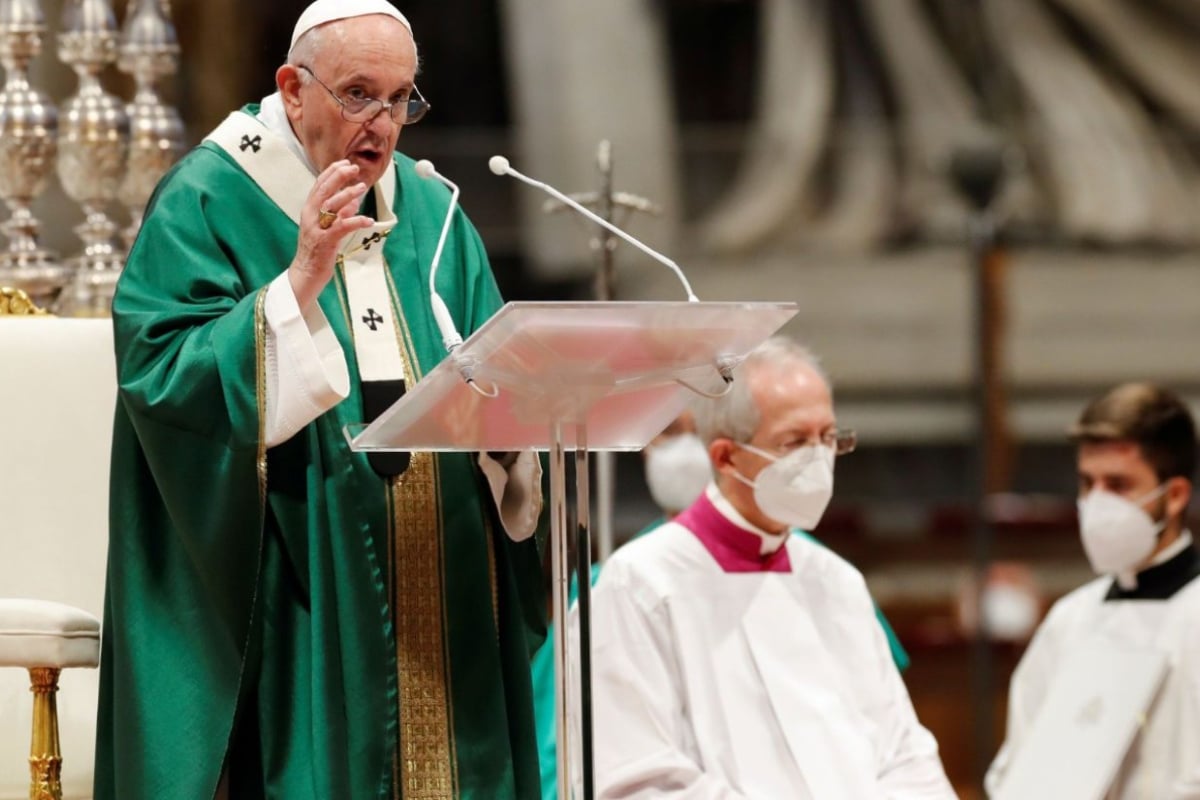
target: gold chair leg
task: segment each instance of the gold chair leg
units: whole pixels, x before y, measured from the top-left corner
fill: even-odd
[[[32,737],[30,755],[31,784],[30,791],[30,800],[62,800],[61,771],[62,758],[60,748],[56,699],[60,670],[52,668],[30,668],[31,690],[34,696]]]

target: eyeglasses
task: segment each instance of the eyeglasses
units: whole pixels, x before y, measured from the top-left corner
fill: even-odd
[[[783,456],[801,447],[810,446],[816,443],[833,449],[836,455],[840,456],[849,454],[856,449],[857,441],[857,433],[852,429],[831,429],[820,435],[815,442],[810,440],[781,448],[782,452],[779,456]]]
[[[855,430],[851,429],[833,429],[822,435],[821,442],[826,446],[832,447],[837,455],[845,455],[855,451],[857,444],[857,434]]]
[[[415,85],[407,97],[388,103],[376,98],[365,95],[357,88],[351,89],[351,94],[346,97],[340,96],[316,76],[311,69],[303,65],[298,65],[298,69],[303,69],[319,84],[323,87],[340,107],[343,120],[355,123],[364,123],[374,119],[380,112],[386,110],[394,123],[400,125],[411,125],[423,118],[432,106],[423,97]]]

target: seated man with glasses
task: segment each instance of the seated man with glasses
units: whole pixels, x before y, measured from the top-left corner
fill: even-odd
[[[816,526],[832,494],[835,458],[854,449],[854,433],[837,429],[829,383],[806,348],[777,336],[753,351],[737,371],[729,394],[694,406],[699,434],[707,447],[714,479],[703,495],[672,521],[617,551],[606,563],[593,595],[592,641],[595,777],[599,797],[756,798],[760,800],[847,798],[953,798],[931,734],[918,723],[861,575],[837,555],[792,531]]]
[[[115,422],[109,559],[95,781],[97,800],[235,798],[362,800],[381,797],[534,798],[539,788],[528,657],[544,636],[540,559],[534,530],[541,503],[539,463],[532,452],[498,460],[464,453],[364,454],[351,452],[343,430],[377,415],[447,355],[430,303],[430,266],[451,201],[445,185],[418,176],[412,160],[395,152],[400,132],[429,109],[415,86],[418,58],[410,23],[387,0],[317,0],[301,14],[272,95],[231,115],[163,179],[151,202],[116,293],[113,311],[120,394]],[[462,211],[455,211],[441,258],[436,287],[460,333],[467,336],[502,305],[482,243]]]

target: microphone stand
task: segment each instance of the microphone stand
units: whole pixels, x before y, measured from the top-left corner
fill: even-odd
[[[594,210],[606,222],[614,225],[617,210],[633,213],[661,214],[661,209],[646,198],[613,190],[613,164],[611,142],[603,139],[598,145],[596,160],[601,182],[600,190],[569,195],[571,199]],[[616,476],[614,453],[609,452],[596,453],[596,513],[595,526],[599,561],[606,560],[614,548],[613,514]],[[597,224],[595,236],[590,240],[590,248],[597,258],[597,266],[593,286],[594,300],[609,301],[616,298],[615,252],[620,240],[610,231]],[[556,213],[568,208],[563,202],[551,199],[542,206],[545,213]]]
[[[582,509],[576,525],[575,549],[580,631],[581,742],[583,799],[588,800],[594,796],[594,785],[591,708],[590,617],[591,558],[587,512]],[[615,210],[620,208],[657,214],[660,210],[644,198],[613,191],[611,143],[602,139],[597,150],[597,164],[601,180],[600,191],[568,195],[571,200],[590,208],[607,223],[614,225]],[[613,452],[603,451],[596,454],[596,523],[600,560],[604,561],[612,553],[614,540],[612,520],[615,497],[615,458]],[[614,300],[615,270],[614,255],[618,240],[612,230],[596,224],[596,234],[589,243],[598,260],[594,284],[594,299],[601,301]],[[588,495],[588,469],[586,448],[577,449],[575,462],[577,489],[581,496]],[[560,200],[550,199],[543,206],[544,213],[554,213],[569,207]]]

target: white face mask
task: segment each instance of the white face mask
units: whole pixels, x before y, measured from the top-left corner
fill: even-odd
[[[1004,583],[985,586],[982,596],[982,620],[983,630],[995,639],[1010,641],[1024,641],[1032,634],[1038,623],[1040,610],[1036,595],[1031,591],[1022,587]]]
[[[661,443],[647,448],[645,467],[646,480],[653,499],[665,512],[678,512],[689,507],[704,490],[712,476],[711,463],[706,449],[697,435],[688,433],[670,437]]]
[[[1143,497],[1132,501],[1107,491],[1095,489],[1078,501],[1081,540],[1088,559],[1094,571],[1102,575],[1130,572],[1151,555],[1166,521],[1156,523],[1142,507],[1144,503],[1158,498],[1167,491],[1165,483]]]
[[[741,447],[774,462],[760,471],[753,482],[735,472],[734,477],[753,488],[755,502],[762,513],[774,520],[805,530],[812,530],[820,520],[832,496],[835,453],[833,448],[823,445],[811,445],[799,448],[781,457],[746,444],[737,443]]]

